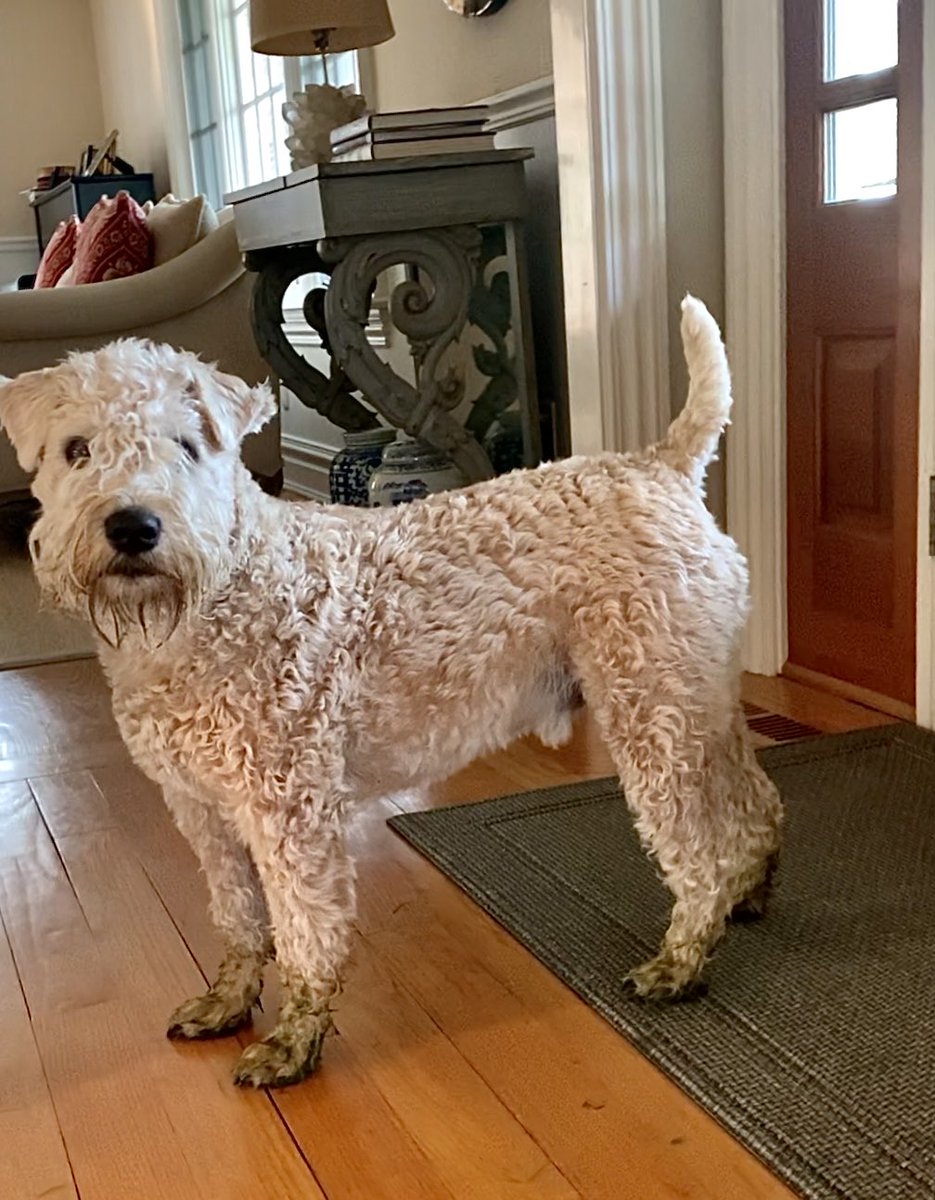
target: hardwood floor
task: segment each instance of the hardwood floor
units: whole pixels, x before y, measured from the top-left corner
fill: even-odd
[[[301,1086],[272,1094],[240,1092],[230,1082],[236,1039],[181,1045],[164,1039],[164,1019],[177,1002],[199,991],[216,966],[220,948],[209,922],[204,882],[153,787],[130,765],[111,721],[107,692],[95,662],[85,661],[0,673],[0,1191],[6,1200],[77,1197],[85,1200],[459,1200],[783,1200],[793,1194],[515,941],[385,827],[385,819],[400,808],[455,803],[612,772],[594,727],[584,718],[570,746],[551,752],[530,739],[473,766],[442,786],[382,802],[356,816],[350,834],[359,865],[360,906],[354,960],[320,1073]],[[829,731],[882,723],[881,715],[788,681],[748,678],[744,697],[752,703]],[[253,1034],[267,1030],[276,1006],[274,978]]]

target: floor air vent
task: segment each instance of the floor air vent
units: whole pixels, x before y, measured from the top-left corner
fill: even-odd
[[[773,713],[745,702],[743,707],[749,728],[754,732],[777,743],[786,743],[820,736],[822,731],[816,728],[788,717]]]

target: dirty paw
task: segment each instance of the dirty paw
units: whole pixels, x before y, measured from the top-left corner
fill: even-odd
[[[166,1035],[171,1039],[193,1039],[219,1037],[231,1034],[250,1022],[252,1018],[252,1001],[245,1003],[243,996],[233,997],[210,991],[204,995],[194,998],[180,1005],[170,1016]]]
[[[263,1040],[253,1043],[244,1051],[234,1069],[234,1082],[241,1086],[264,1087],[281,1087],[298,1082],[312,1073],[320,1062],[322,1039],[320,1035],[313,1038],[310,1044],[305,1040],[283,1038],[274,1034]]]
[[[633,998],[642,1000],[675,1002],[695,999],[707,994],[707,984],[696,976],[686,975],[684,967],[678,967],[661,958],[653,960],[636,968],[627,975],[623,984],[624,993]]]

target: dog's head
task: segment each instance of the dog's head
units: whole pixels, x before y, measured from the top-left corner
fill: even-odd
[[[88,614],[100,636],[118,646],[133,629],[152,645],[169,638],[185,612],[227,576],[237,515],[240,442],[274,415],[275,402],[267,386],[253,387],[200,361],[195,355],[145,341],[127,338],[92,352],[73,353],[60,365],[0,383],[0,424],[7,432],[24,469],[35,474],[31,487],[43,509],[29,540],[36,574],[45,595],[64,608]]]

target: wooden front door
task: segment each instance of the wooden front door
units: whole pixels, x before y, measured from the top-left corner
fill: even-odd
[[[922,0],[785,0],[787,201],[787,375],[789,664],[909,705],[915,696],[916,519],[920,261]]]

